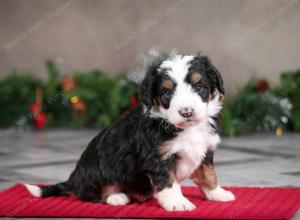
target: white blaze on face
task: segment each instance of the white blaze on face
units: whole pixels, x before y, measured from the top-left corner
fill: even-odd
[[[192,56],[184,56],[184,57],[177,55],[170,59],[163,62],[160,67],[167,69],[167,74],[174,80],[176,84],[176,88],[172,97],[169,108],[167,109],[160,107],[160,112],[164,114],[169,121],[171,123],[178,127],[184,128],[193,126],[197,125],[199,121],[205,119],[207,116],[207,105],[198,94],[194,92],[192,86],[186,82],[186,76],[187,76],[190,64],[188,63],[196,57]],[[193,120],[189,122],[186,121],[186,118],[184,118],[180,115],[179,110],[184,107],[188,107],[193,109]]]

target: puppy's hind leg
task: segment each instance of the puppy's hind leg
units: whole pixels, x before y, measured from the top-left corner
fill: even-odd
[[[112,186],[107,186],[102,188],[102,197],[105,203],[116,206],[119,205],[125,205],[129,203],[130,201],[129,196],[121,191],[121,187],[117,185],[110,185]]]
[[[117,192],[119,193],[113,193],[109,195],[106,199],[106,203],[112,205],[116,206],[117,205],[125,205],[129,203],[130,201],[130,200],[127,194],[126,194],[122,192]]]
[[[92,190],[88,190],[83,192],[79,195],[80,200],[87,202],[89,202],[96,203],[101,201],[101,196],[99,190],[98,191]]]
[[[101,202],[102,199],[101,194],[101,189],[100,185],[99,187],[88,185],[83,185],[79,187],[77,185],[77,189],[75,192],[76,196],[78,196],[81,201],[90,202],[94,203]]]

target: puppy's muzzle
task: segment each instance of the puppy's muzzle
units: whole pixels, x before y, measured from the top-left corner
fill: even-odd
[[[179,112],[180,115],[185,118],[191,118],[193,115],[193,110],[194,112],[193,108],[189,107],[184,107],[180,109]]]

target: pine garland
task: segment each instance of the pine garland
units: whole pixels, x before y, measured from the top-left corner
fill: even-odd
[[[111,77],[99,70],[66,74],[61,73],[58,66],[52,61],[47,61],[48,79],[43,81],[35,77],[30,73],[14,72],[4,79],[0,80],[0,127],[11,127],[37,125],[41,127],[93,127],[102,128],[110,124],[131,106],[138,104],[138,83],[151,63],[158,62],[169,55],[165,53],[153,53],[151,59],[145,59],[139,71],[129,74],[122,74],[115,77]],[[300,131],[300,70],[291,72],[284,72],[281,76],[279,85],[275,89],[270,88],[267,80],[258,80],[252,79],[239,91],[239,95],[230,102],[226,101],[222,110],[221,133],[226,136],[231,136],[249,132],[264,131],[274,131],[277,135],[281,135],[283,130]],[[42,94],[41,104],[36,105],[38,98],[36,94]]]

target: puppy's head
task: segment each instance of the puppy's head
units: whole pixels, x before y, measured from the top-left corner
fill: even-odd
[[[170,123],[174,125],[178,128],[185,128],[195,126],[208,117],[209,113],[209,103],[214,93],[217,92],[223,95],[225,92],[222,78],[219,72],[211,63],[207,57],[203,56],[186,56],[176,55],[155,66],[151,67],[142,83],[140,90],[140,96],[143,103],[150,111],[155,116],[165,118]]]

